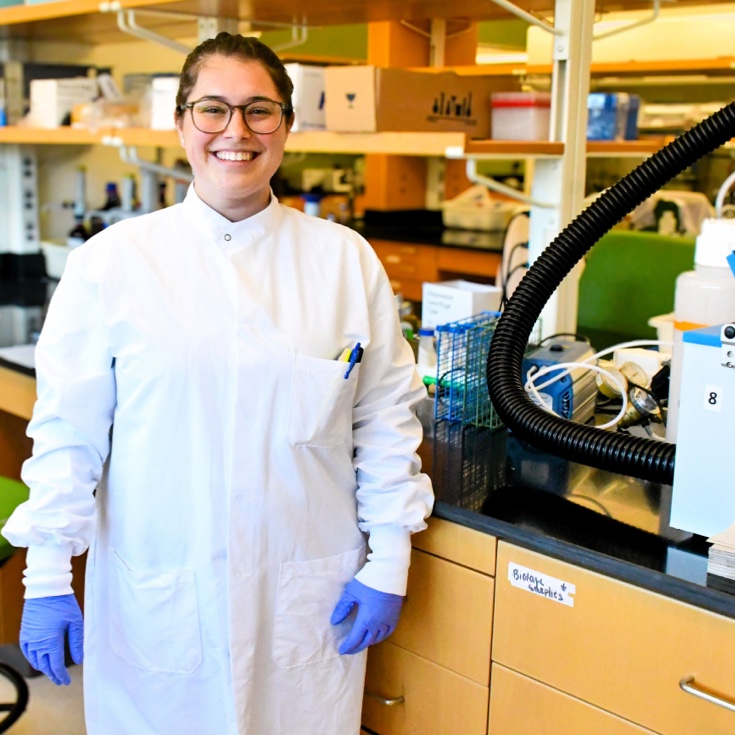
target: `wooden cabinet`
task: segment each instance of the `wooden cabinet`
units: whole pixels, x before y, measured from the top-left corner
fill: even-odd
[[[437,519],[430,519],[430,529],[415,536],[408,590],[399,626],[388,641],[369,650],[362,724],[379,735],[455,735],[485,735],[487,725],[494,586],[495,539],[489,535]]]
[[[651,730],[645,729],[528,677],[520,674],[498,664],[493,664],[489,727],[489,735],[604,735],[656,735]]]
[[[450,246],[439,246],[409,243],[372,238],[370,243],[383,264],[395,293],[401,293],[406,298],[417,301],[422,300],[422,283],[444,280],[450,277],[465,276],[469,279],[479,276],[484,280],[494,280],[501,257],[500,253]]]
[[[735,730],[735,711],[682,691],[679,681],[692,676],[694,685],[728,704],[735,703],[735,667],[732,653],[735,648],[735,621],[622,582],[501,542],[498,551],[493,663],[523,675],[583,702],[663,735],[731,735]],[[490,711],[490,723],[501,722],[512,705],[514,687],[494,691]],[[545,718],[565,717],[566,700],[558,700],[558,707],[549,705]],[[500,735],[507,733],[537,735],[537,728],[507,730],[498,724]],[[571,727],[566,732],[599,732]]]
[[[394,292],[402,294],[406,298],[420,302],[422,295],[422,282],[438,280],[438,270],[437,263],[438,257],[437,248],[433,246],[407,243],[378,239],[371,239],[370,243],[381,261],[389,278]]]

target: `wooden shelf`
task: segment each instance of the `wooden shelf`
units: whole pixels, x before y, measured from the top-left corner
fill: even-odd
[[[462,133],[393,132],[371,133],[341,133],[325,131],[291,133],[285,149],[292,152],[346,154],[359,154],[372,153],[417,156],[429,156],[463,158],[468,156],[491,159],[558,157],[563,154],[563,143],[541,141],[506,141],[469,139]],[[163,131],[140,128],[105,129],[95,132],[67,127],[49,129],[11,126],[0,128],[0,144],[67,145],[123,145],[143,147],[178,148],[180,144],[176,131]],[[587,147],[588,155],[597,157],[610,156],[638,156],[651,154],[670,141],[670,137],[657,137],[643,140],[614,142],[588,142]]]
[[[67,145],[93,145],[101,142],[101,135],[93,133],[87,130],[68,127],[49,129],[15,126],[0,127],[0,144],[25,144],[42,145],[46,144]]]
[[[143,26],[156,32],[177,37],[195,37],[197,33],[196,16],[235,18],[245,21],[259,21],[291,24],[295,13],[309,26],[350,24],[385,21],[471,18],[474,22],[514,17],[507,11],[489,0],[413,0],[409,4],[403,0],[352,0],[345,2],[330,0],[311,0],[300,5],[292,0],[114,0],[58,0],[29,5],[23,4],[0,8],[0,23],[6,36],[34,39],[81,41],[97,44],[128,40],[133,38],[117,29],[115,12],[100,12],[100,6],[110,9],[153,10],[162,14],[146,17]],[[650,10],[650,0],[597,0],[599,11],[636,10]],[[547,18],[553,15],[555,0],[516,0],[516,4],[523,9]],[[698,5],[701,0],[678,0],[677,6]],[[727,0],[710,0],[711,5]],[[180,17],[182,13],[192,17]]]

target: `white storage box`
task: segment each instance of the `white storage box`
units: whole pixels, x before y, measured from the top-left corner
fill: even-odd
[[[92,101],[98,94],[98,84],[96,78],[82,77],[62,79],[36,79],[30,81],[30,118],[32,127],[53,128],[60,126],[76,105]]]
[[[502,92],[491,94],[492,118],[492,127],[491,138],[497,140],[542,140],[547,141],[549,137],[551,97],[549,93],[533,92]]]
[[[667,345],[659,345],[659,351],[664,354],[671,355],[672,351],[674,332],[674,311],[667,314],[652,317],[648,320],[647,324],[657,330],[657,340],[670,343]]]
[[[71,251],[71,248],[64,244],[48,241],[41,241],[40,246],[45,258],[46,270],[47,275],[51,278],[60,279],[63,273],[68,255]]]
[[[470,187],[454,198],[442,203],[442,218],[444,226],[470,230],[495,231],[504,230],[512,217],[519,208],[517,204],[499,199],[493,199],[485,186],[477,184]]]
[[[158,75],[153,77],[151,87],[151,111],[150,128],[156,130],[175,130],[175,116],[176,96],[179,84],[179,75]]]
[[[293,63],[287,63],[285,68],[294,85],[292,100],[295,116],[292,132],[326,129],[325,112],[325,90],[324,71],[323,67]]]
[[[484,311],[499,311],[502,290],[498,287],[461,280],[453,280],[435,283],[429,282],[423,283],[422,292],[422,327],[432,328],[472,316]]]

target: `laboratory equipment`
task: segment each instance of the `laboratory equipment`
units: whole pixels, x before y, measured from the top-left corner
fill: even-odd
[[[665,146],[604,192],[576,217],[544,250],[535,261],[507,304],[495,331],[492,350],[487,354],[487,383],[492,401],[501,418],[518,437],[568,459],[600,468],[668,484],[672,482],[676,449],[670,443],[610,432],[564,420],[535,405],[526,393],[520,375],[526,342],[542,310],[560,283],[595,243],[639,204],[696,161],[731,139],[735,130],[735,103],[731,103]]]
[[[585,423],[591,419],[594,413],[597,392],[596,377],[592,371],[577,367],[569,370],[561,367],[543,376],[537,388],[544,404],[559,416],[580,423]],[[587,342],[565,337],[559,337],[531,351],[524,357],[522,370],[525,381],[530,377],[529,372],[563,363],[582,363],[595,353]]]
[[[735,249],[735,220],[723,219],[708,219],[703,221],[701,233],[697,238],[694,257],[695,269],[681,274],[677,277],[675,295],[673,343],[666,438],[673,443],[677,440],[683,342],[683,336],[686,330],[724,323],[735,319],[735,277],[726,259]]]
[[[732,402],[735,398],[735,323],[728,323],[685,332],[683,336],[683,351],[676,466],[674,471],[671,516],[671,526],[709,537],[729,527],[735,518],[735,477],[730,446],[735,432],[735,408]]]
[[[5,202],[4,215],[0,220],[0,253],[5,252],[15,253],[20,255],[38,253],[40,249],[39,234],[39,214],[37,192],[37,159],[34,146],[10,145],[0,146],[0,201]]]

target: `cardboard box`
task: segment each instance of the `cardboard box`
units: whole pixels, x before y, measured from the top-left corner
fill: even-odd
[[[451,72],[420,72],[394,68],[382,68],[367,66],[326,67],[325,71],[326,125],[328,130],[346,132],[410,131],[415,132],[463,132],[474,138],[489,138],[491,130],[490,93],[497,91],[519,89],[516,80],[490,76],[461,76]]]
[[[179,74],[162,74],[153,76],[151,84],[151,105],[150,128],[156,130],[175,130],[175,115],[176,99],[179,83]]]
[[[37,79],[32,81],[30,85],[30,116],[32,127],[53,128],[63,124],[65,119],[76,105],[92,101],[98,94],[98,84],[96,78],[82,77],[64,79]]]
[[[423,283],[422,302],[422,326],[433,328],[451,322],[470,317],[484,311],[499,311],[502,291],[501,287],[480,284],[463,280],[453,280],[436,283],[428,282]]]
[[[315,130],[322,130],[326,129],[325,112],[325,94],[324,67],[294,63],[288,63],[284,65],[294,85],[292,100],[295,116],[292,132]]]

